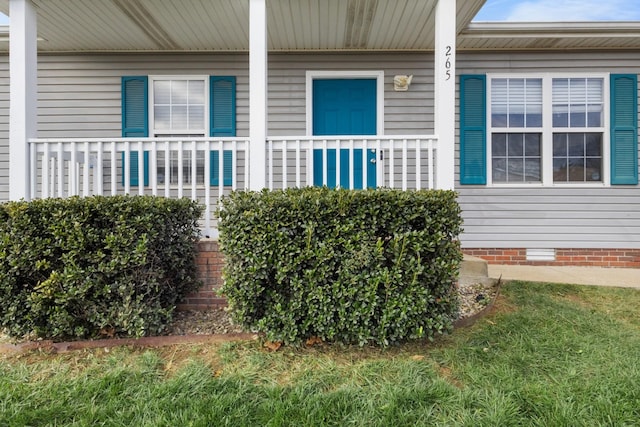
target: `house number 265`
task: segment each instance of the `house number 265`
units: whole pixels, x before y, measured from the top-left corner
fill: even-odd
[[[446,46],[445,53],[445,76],[447,81],[451,79],[451,70],[452,66],[451,61],[452,51],[452,47],[450,46]]]

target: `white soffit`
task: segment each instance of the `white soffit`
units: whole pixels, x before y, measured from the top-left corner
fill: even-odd
[[[247,52],[249,40],[249,0],[32,0],[38,13],[39,50],[43,52],[67,52],[82,51],[101,52],[138,51]],[[271,51],[427,51],[434,49],[435,8],[438,0],[267,0],[268,46]],[[457,0],[458,49],[464,51],[529,50],[579,50],[640,49],[640,22],[563,22],[559,23],[471,22],[486,0]],[[8,36],[0,29],[0,51],[8,51]],[[0,12],[9,13],[9,0],[0,0]]]
[[[39,50],[44,52],[103,51],[248,51],[249,35],[249,0],[32,0],[38,13]],[[435,8],[438,0],[267,0],[269,37],[268,46],[271,51],[430,50],[434,48]],[[465,28],[486,0],[458,0],[458,29]],[[9,14],[8,0],[0,0],[0,12]],[[8,50],[8,43],[0,41],[0,49]]]
[[[590,22],[524,23],[506,22],[496,23],[474,23],[469,24],[459,35],[458,48],[462,50],[561,50],[574,49],[578,50],[627,49],[635,49],[640,48],[640,22]]]

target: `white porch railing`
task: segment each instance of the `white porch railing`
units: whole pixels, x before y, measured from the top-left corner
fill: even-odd
[[[362,172],[361,182],[366,183],[371,182],[369,163],[376,163],[374,168],[376,187],[398,188],[403,190],[412,189],[435,188],[434,162],[437,137],[433,136],[410,136],[354,136],[272,137],[267,140],[267,184],[269,189],[318,185],[326,185],[330,182],[349,182],[345,187],[353,188],[356,181],[354,174],[356,158],[360,157],[362,164],[357,166]],[[341,176],[341,162],[343,156],[334,154],[335,168],[335,176],[330,178],[328,167],[322,168],[322,183],[314,178],[314,151],[322,158],[321,164],[327,165],[329,154],[338,150],[343,151],[348,162],[349,177]],[[371,153],[375,155],[354,155],[357,151]]]
[[[223,196],[232,190],[250,188],[250,144],[247,138],[121,138],[99,139],[30,139],[30,198],[131,194],[150,195],[179,198],[186,197],[200,201],[205,207],[202,225],[204,235],[216,235],[215,222],[212,214]],[[273,137],[268,139],[265,157],[267,173],[267,187],[271,189],[327,184],[334,182],[354,189],[357,183],[374,183],[378,187],[409,189],[435,188],[435,164],[436,136],[350,136],[345,137]],[[326,166],[334,159],[335,178],[327,167],[314,168],[314,157]],[[346,170],[344,161],[348,162],[348,176],[340,172]]]
[[[212,214],[220,198],[233,190],[246,188],[249,181],[247,163],[249,155],[249,145],[246,138],[113,138],[109,139],[30,139],[30,198],[132,194],[161,196],[175,198],[189,197],[202,203],[205,207],[202,225],[204,235],[214,235]],[[225,172],[226,153],[231,154],[231,174]],[[212,160],[219,162],[212,165]]]

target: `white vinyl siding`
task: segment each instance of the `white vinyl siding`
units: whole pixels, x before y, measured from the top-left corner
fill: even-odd
[[[464,231],[461,237],[462,248],[640,248],[640,186],[585,186],[566,184],[563,186],[456,186],[464,217]],[[607,73],[640,74],[640,58],[633,53],[619,52],[563,52],[545,53],[541,52],[463,53],[457,55],[457,70],[458,74],[494,74],[504,76],[546,74],[570,76],[603,75]],[[459,150],[457,146],[456,166],[459,162]],[[608,87],[608,79],[604,79],[604,86]]]
[[[461,239],[463,247],[592,248],[640,248],[640,186],[584,187],[516,187],[456,186],[465,222]],[[244,54],[135,54],[58,55],[39,55],[38,136],[44,138],[121,137],[121,76],[126,75],[215,75],[237,77],[237,136],[248,137],[248,56]],[[433,92],[433,55],[430,51],[368,54],[275,54],[269,54],[268,132],[269,136],[304,135],[306,130],[305,76],[306,70],[383,70],[385,77],[384,134],[432,134],[434,105]],[[457,52],[457,74],[568,74],[640,73],[640,57],[636,52],[525,52],[481,53]],[[9,88],[8,57],[4,56],[0,62],[0,200],[8,200],[8,110]],[[394,92],[392,83],[393,75],[415,75],[407,92]],[[456,146],[456,166],[459,162],[459,148]]]

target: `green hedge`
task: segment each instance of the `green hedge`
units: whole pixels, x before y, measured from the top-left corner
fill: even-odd
[[[220,213],[220,244],[225,257],[224,284],[222,292],[226,295],[236,321],[248,328],[266,333],[268,339],[292,343],[313,336],[329,341],[364,344],[373,343],[384,345],[407,339],[432,336],[450,329],[459,305],[455,285],[459,264],[462,258],[457,238],[461,230],[461,216],[455,193],[450,191],[418,191],[376,190],[358,191],[307,188],[270,192],[237,192],[224,199]]]
[[[160,333],[171,318],[176,303],[187,293],[197,288],[195,257],[195,243],[198,237],[198,221],[203,209],[195,202],[151,197],[102,197],[36,200],[31,202],[11,202],[0,205],[0,323],[13,337],[27,335],[57,339],[97,337],[102,335],[139,336]]]

